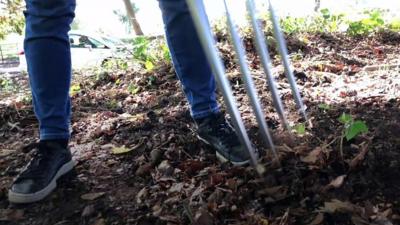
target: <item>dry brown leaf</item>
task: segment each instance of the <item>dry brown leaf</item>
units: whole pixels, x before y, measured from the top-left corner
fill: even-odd
[[[315,149],[310,152],[307,156],[303,157],[300,158],[301,161],[307,163],[313,164],[317,163],[321,156],[322,152],[322,148],[318,147],[315,148]]]
[[[353,170],[364,161],[366,155],[368,151],[368,144],[363,143],[362,145],[361,143],[361,150],[356,157],[352,159],[352,161],[350,163],[350,170]]]
[[[335,179],[331,181],[328,185],[325,186],[324,191],[330,190],[331,189],[338,188],[342,186],[347,175],[342,175],[335,178]]]
[[[321,213],[319,213],[313,220],[309,225],[318,225],[322,224],[322,223],[324,220],[324,215]]]
[[[18,221],[24,219],[24,210],[20,209],[0,209],[0,222],[3,221]]]
[[[332,181],[331,182],[329,185],[334,188],[338,188],[342,186],[347,175],[343,175],[339,176],[335,179]]]
[[[133,150],[129,148],[124,147],[126,146],[122,146],[120,147],[113,147],[112,149],[112,153],[115,154],[122,154],[127,153]]]
[[[94,200],[98,198],[103,196],[106,193],[104,192],[98,192],[94,193],[89,193],[81,195],[81,199],[86,200],[90,200],[88,201]]]
[[[325,202],[323,208],[321,208],[321,212],[329,213],[342,212],[352,213],[352,212],[356,211],[357,207],[351,203],[349,202],[344,202],[337,199],[334,199],[330,202]]]
[[[142,203],[142,199],[146,198],[148,194],[148,190],[147,187],[145,187],[141,189],[136,196],[136,201],[138,204]]]
[[[172,185],[168,191],[169,193],[180,192],[182,191],[184,187],[184,183],[176,183]]]
[[[201,212],[196,213],[196,218],[192,225],[212,225],[214,224],[213,220],[213,216],[212,218],[211,214],[204,210],[199,211]]]
[[[143,165],[142,165],[136,170],[135,175],[141,177],[149,176],[151,171],[153,167],[151,163],[147,163]]]
[[[92,225],[105,225],[106,223],[104,219],[103,218],[99,218],[101,219],[96,220],[94,224]]]

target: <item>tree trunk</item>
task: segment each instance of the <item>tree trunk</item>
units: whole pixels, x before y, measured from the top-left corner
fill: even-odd
[[[315,4],[314,11],[317,12],[318,12],[318,11],[320,7],[321,1],[319,0],[315,0]]]
[[[134,11],[132,3],[131,4],[130,0],[123,0],[123,2],[124,2],[128,17],[131,24],[132,25],[136,35],[144,35],[139,23],[138,22],[136,18],[135,11]]]

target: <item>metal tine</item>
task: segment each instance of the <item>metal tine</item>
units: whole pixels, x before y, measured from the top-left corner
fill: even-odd
[[[215,76],[215,78],[223,95],[228,111],[230,115],[238,136],[241,142],[245,147],[249,154],[251,159],[251,163],[255,168],[257,172],[262,173],[259,169],[257,161],[258,157],[249,139],[234,98],[232,92],[229,82],[225,74],[225,70],[221,60],[217,52],[215,45],[215,41],[211,32],[208,19],[205,10],[202,0],[186,0],[188,7],[193,19],[199,38],[211,67]]]
[[[265,121],[265,116],[264,114],[256,92],[257,90],[255,87],[248,65],[242,41],[239,36],[235,25],[230,13],[227,5],[226,0],[223,0],[225,8],[226,15],[228,28],[230,32],[232,41],[238,61],[247,92],[258,123],[260,132],[261,132],[264,142],[271,150],[276,160],[279,161],[279,158],[277,154],[276,149],[269,131],[269,129]]]
[[[293,72],[290,67],[290,60],[288,56],[287,47],[281,30],[278,21],[276,17],[275,11],[271,2],[271,0],[268,0],[269,8],[270,15],[274,30],[274,35],[278,44],[279,53],[280,53],[285,70],[285,73],[289,81],[294,98],[298,108],[306,121],[308,121],[307,116],[303,102],[300,94],[294,77]]]
[[[259,24],[257,21],[255,5],[254,0],[247,0],[246,3],[248,15],[250,19],[253,29],[253,33],[257,51],[261,59],[261,63],[264,71],[266,75],[268,84],[270,88],[271,94],[275,108],[285,128],[289,131],[291,129],[288,122],[286,118],[284,108],[280,96],[279,92],[276,86],[276,82],[273,75],[272,70],[272,66],[271,61],[265,39],[263,33],[260,28]]]

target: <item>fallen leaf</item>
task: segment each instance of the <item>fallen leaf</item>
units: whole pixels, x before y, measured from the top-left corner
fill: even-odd
[[[24,210],[20,209],[0,209],[0,221],[18,221],[24,219]]]
[[[150,153],[151,161],[153,165],[156,165],[161,162],[161,161],[164,153],[165,152],[160,149],[153,149]]]
[[[98,192],[94,193],[89,193],[81,195],[81,199],[86,200],[87,200],[91,201],[101,197],[106,193],[104,192]]]
[[[88,217],[94,214],[95,213],[95,209],[93,205],[89,205],[85,207],[82,212],[81,216],[84,217]]]
[[[143,139],[140,139],[138,143],[134,146],[129,148],[125,147],[125,145],[121,146],[122,147],[117,147],[113,146],[112,151],[113,154],[122,154],[130,152],[134,150],[137,150],[138,149],[143,145],[145,138],[141,138]]]
[[[315,149],[310,152],[307,156],[303,157],[300,158],[301,161],[307,163],[313,164],[317,163],[318,159],[319,160],[322,153],[322,148],[318,147],[315,148]]]
[[[152,167],[151,163],[147,163],[147,164],[142,165],[136,170],[135,175],[141,177],[149,176],[150,174],[151,169],[152,171],[153,165]]]
[[[160,173],[165,174],[169,174],[173,171],[173,167],[170,164],[168,160],[163,160],[158,166],[157,168]]]
[[[214,224],[213,219],[213,217],[206,211],[203,210],[197,213],[195,218],[196,218],[193,224],[191,225],[212,225]]]
[[[182,191],[184,187],[184,183],[175,183],[175,185],[174,183],[168,191],[169,193],[180,192]]]
[[[322,224],[322,223],[324,220],[324,215],[321,213],[319,213],[313,220],[313,222],[312,220],[310,224],[309,222],[309,225],[318,225]]]
[[[335,179],[330,182],[327,186],[325,186],[324,190],[326,191],[333,188],[338,188],[342,186],[347,175],[342,175],[335,178]]]
[[[263,218],[259,218],[258,223],[261,225],[269,225],[269,221],[267,219]]]
[[[179,168],[185,172],[190,175],[192,175],[202,170],[205,166],[203,162],[196,160],[187,160],[183,162],[183,163],[179,165]]]
[[[257,196],[269,196],[273,198],[275,202],[275,200],[281,200],[287,198],[288,194],[288,190],[286,187],[282,186],[274,186],[276,187],[271,187],[265,188],[257,192]]]
[[[104,219],[102,218],[101,218],[97,220],[92,224],[95,225],[105,225],[106,223]]]
[[[148,191],[146,187],[145,187],[141,189],[136,196],[136,201],[138,204],[142,203],[142,199],[146,198],[148,194]]]
[[[351,160],[350,165],[350,170],[353,170],[364,161],[366,155],[368,151],[368,144],[364,143],[362,144],[361,145],[361,150],[356,157]]]
[[[127,153],[133,150],[134,149],[128,148],[124,147],[126,146],[123,146],[119,147],[113,147],[112,149],[112,153],[115,154],[122,154]]]
[[[171,215],[166,215],[158,217],[160,218],[160,220],[174,223],[175,224],[179,223],[179,219],[175,216]]]
[[[226,175],[225,173],[215,173],[217,174],[213,174],[210,178],[210,182],[211,186],[215,186],[223,182],[224,182]]]
[[[356,211],[356,209],[357,207],[349,202],[344,202],[337,199],[334,199],[330,202],[325,202],[323,208],[321,208],[321,212],[329,213],[332,214],[336,212],[352,213],[352,212]]]

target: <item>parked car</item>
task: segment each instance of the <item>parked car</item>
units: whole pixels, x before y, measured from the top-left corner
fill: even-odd
[[[129,46],[124,43],[116,38],[111,37],[104,35],[97,34],[80,31],[70,31],[69,36],[71,51],[72,69],[81,69],[83,68],[100,66],[110,59],[116,57],[131,57]],[[23,50],[19,52],[19,61],[20,59],[19,69],[25,71],[27,70],[27,66],[24,52]]]

